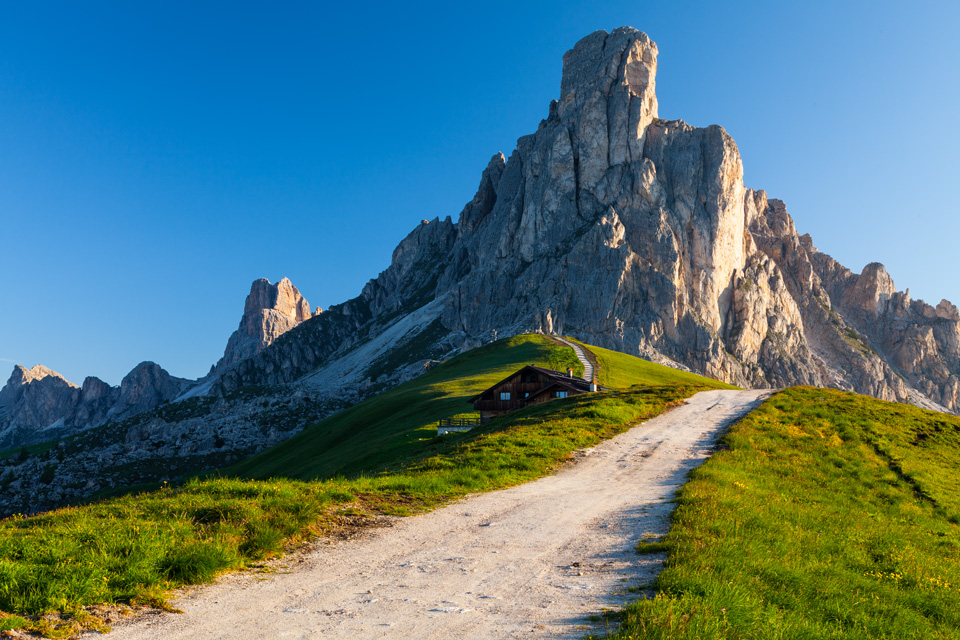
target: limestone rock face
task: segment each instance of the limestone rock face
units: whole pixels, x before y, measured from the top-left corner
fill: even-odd
[[[59,374],[41,365],[36,365],[29,369],[17,365],[0,393],[0,411],[3,411],[7,420],[24,429],[42,429],[52,424],[69,413],[76,403],[80,393],[79,389]]]
[[[108,412],[108,417],[118,419],[151,409],[176,398],[192,381],[174,377],[154,362],[142,362],[135,367],[121,382],[117,399]]]
[[[628,27],[591,34],[565,55],[560,97],[534,135],[523,138],[500,173],[495,199],[483,193],[490,181],[483,179],[475,202],[482,200],[490,212],[479,218],[470,204],[461,217],[457,242],[439,285],[453,293],[442,317],[445,327],[477,336],[491,329],[575,333],[597,343],[633,353],[680,362],[711,375],[743,381],[755,376],[726,355],[722,341],[734,297],[734,278],[746,267],[745,198],[742,163],[736,145],[721,127],[696,128],[679,121],[658,120],[655,87],[657,48],[647,36]]]
[[[299,327],[219,381],[222,390],[259,382],[290,383],[420,308],[437,313],[443,328],[467,347],[496,335],[533,331],[574,335],[589,342],[679,366],[744,386],[823,385],[849,389],[891,400],[923,400],[958,410],[960,312],[946,300],[934,308],[899,292],[881,264],[870,264],[858,275],[816,250],[809,235],[799,235],[783,203],[744,186],[742,161],[734,140],[719,126],[696,128],[678,120],[659,120],[655,88],[658,48],[644,33],[625,27],[590,34],[565,55],[559,95],[534,134],[520,138],[509,159],[496,153],[483,171],[475,197],[464,208],[457,222],[425,221],[397,247],[392,264],[354,300],[329,310],[322,319]]]
[[[215,366],[219,370],[226,369],[238,362],[258,353],[274,342],[278,337],[313,316],[310,305],[288,278],[284,278],[274,285],[264,277],[253,282],[245,302],[243,315],[238,328],[229,338],[222,360]]]

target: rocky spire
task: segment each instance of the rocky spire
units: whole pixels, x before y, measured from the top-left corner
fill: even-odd
[[[284,278],[274,285],[266,277],[254,281],[245,302],[243,315],[238,328],[229,338],[223,357],[216,366],[216,371],[222,371],[240,361],[258,353],[274,342],[279,336],[312,317],[310,305],[288,278]]]
[[[658,50],[656,44],[645,34],[630,27],[621,27],[611,33],[597,31],[582,39],[564,55],[560,97],[556,109],[557,116],[568,122],[573,154],[580,164],[580,187],[593,188],[609,167],[642,157],[647,126],[659,115],[655,87]]]

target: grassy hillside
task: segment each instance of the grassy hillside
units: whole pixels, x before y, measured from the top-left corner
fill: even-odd
[[[575,450],[597,443],[715,383],[638,386],[628,390],[569,397],[514,412],[469,432],[439,439],[429,425],[438,418],[466,410],[465,400],[528,362],[561,369],[574,364],[572,350],[537,336],[520,336],[486,346],[460,356],[421,377],[316,425],[291,444],[280,445],[233,471],[273,478],[267,481],[232,478],[196,479],[183,486],[117,498],[82,507],[0,521],[0,612],[0,629],[24,628],[59,637],[86,628],[104,628],[104,615],[98,603],[162,604],[169,588],[211,580],[220,571],[245,567],[300,540],[345,525],[361,525],[370,514],[406,514],[429,508],[466,494],[506,487],[546,475]],[[624,383],[647,380],[655,366],[641,361],[609,361],[607,367]],[[367,475],[305,481],[290,478],[309,478],[365,470]]]
[[[708,384],[716,388],[733,389],[738,388],[730,385],[695,374],[656,364],[640,358],[590,345],[574,340],[573,341],[588,349],[596,356],[599,365],[597,375],[602,386],[615,389],[623,389],[637,384],[652,385],[693,384]]]
[[[254,479],[278,476],[307,480],[339,474],[350,475],[372,471],[416,455],[422,447],[421,439],[435,437],[437,420],[474,410],[465,400],[529,363],[562,371],[571,366],[582,375],[583,369],[571,349],[558,347],[541,336],[515,336],[470,351],[434,368],[422,376],[345,410],[305,430],[292,438],[229,469],[224,473]]]
[[[656,581],[657,597],[630,605],[622,619],[625,626],[613,638],[843,638],[960,638],[960,418],[832,390],[792,388],[778,394],[732,429],[723,442],[726,448],[700,467],[681,491],[672,529],[664,543],[644,546],[643,552],[666,547],[670,553],[669,565]]]
[[[528,363],[561,371],[571,366],[577,375],[583,375],[583,368],[571,348],[560,346],[542,336],[525,335],[510,338],[473,350],[437,367],[420,377],[324,420],[281,444],[228,469],[224,473],[252,479],[280,477],[308,480],[341,474],[351,476],[397,468],[420,455],[423,439],[434,437],[438,419],[474,411],[467,400]],[[601,364],[599,372],[602,385],[617,389],[625,389],[634,385],[703,385],[720,388],[733,388],[710,379],[665,367],[631,356],[589,346]]]

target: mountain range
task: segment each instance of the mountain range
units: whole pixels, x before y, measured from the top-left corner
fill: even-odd
[[[420,373],[451,355],[499,337],[529,332],[565,335],[745,387],[821,386],[838,388],[952,413],[960,410],[960,311],[945,299],[934,307],[898,290],[882,265],[872,262],[856,273],[816,249],[810,235],[799,235],[784,203],[743,185],[743,163],[735,142],[720,125],[703,128],[659,117],[656,93],[657,45],[642,32],[626,27],[589,34],[564,55],[560,91],[535,133],[520,138],[509,157],[496,153],[481,174],[478,190],[456,218],[424,220],[395,248],[391,265],[353,299],[324,311],[312,309],[289,280],[253,282],[238,330],[229,338],[223,358],[200,381],[179,380],[152,362],[140,363],[117,388],[88,377],[79,388],[43,366],[17,367],[0,394],[0,446],[15,447],[62,438],[40,453],[7,457],[2,463],[0,511],[39,509],[119,485],[148,482],[236,460],[296,433],[309,423]]]

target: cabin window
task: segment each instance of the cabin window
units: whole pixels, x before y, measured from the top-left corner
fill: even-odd
[[[528,393],[527,391],[524,395],[525,398],[529,397],[530,395],[529,391]]]
[[[500,400],[503,401],[509,401],[511,396],[510,392],[501,392],[500,395]]]
[[[554,397],[557,398],[564,398],[568,396],[568,392],[566,391],[558,391],[554,392]]]

